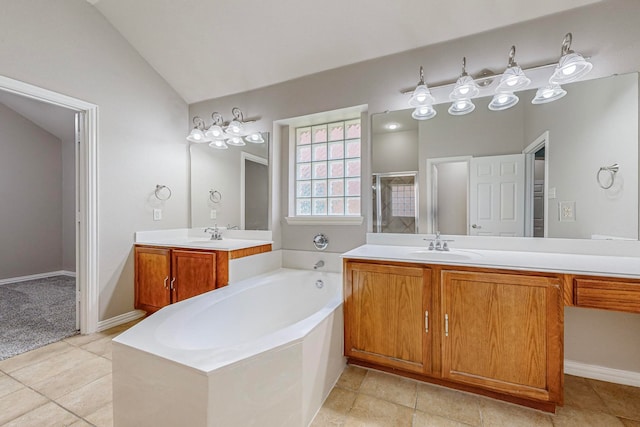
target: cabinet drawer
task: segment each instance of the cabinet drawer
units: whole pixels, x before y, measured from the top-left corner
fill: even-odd
[[[576,306],[629,312],[634,313],[640,313],[640,282],[592,278],[574,278],[574,297]]]

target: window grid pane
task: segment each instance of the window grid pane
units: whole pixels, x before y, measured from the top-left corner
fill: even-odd
[[[295,216],[352,216],[361,214],[361,140],[361,126],[360,119],[349,120],[296,128],[296,148],[295,165],[296,171]]]

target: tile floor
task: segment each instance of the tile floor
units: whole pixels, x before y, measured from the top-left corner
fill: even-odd
[[[346,369],[313,422],[312,427],[336,426],[407,427],[519,426],[640,427],[640,388],[624,386],[572,376],[565,376],[565,405],[553,415],[473,395],[386,374],[350,366]],[[81,426],[112,426],[111,339],[135,323],[131,322],[103,332],[84,336],[75,336],[0,362],[0,426],[38,427]]]

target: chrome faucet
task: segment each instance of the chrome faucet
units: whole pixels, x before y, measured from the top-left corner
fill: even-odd
[[[222,240],[222,234],[220,230],[218,228],[216,223],[213,228],[209,227],[205,228],[203,232],[210,233],[211,235],[211,240]]]
[[[325,264],[323,260],[319,260],[321,261],[316,262],[313,268],[315,269],[313,270],[318,270],[316,269],[323,267]]]
[[[441,233],[437,230],[435,237],[435,239],[424,239],[425,241],[429,241],[429,243],[428,250],[443,251],[448,251],[450,250],[448,244],[448,242],[452,242],[454,240],[447,240],[441,239]]]

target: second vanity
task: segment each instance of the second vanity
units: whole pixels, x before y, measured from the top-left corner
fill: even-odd
[[[563,405],[564,305],[640,313],[640,259],[635,257],[617,257],[517,251],[462,249],[445,252],[431,251],[426,247],[367,244],[344,254],[345,354],[351,363],[489,396],[553,412],[556,405]]]
[[[134,249],[135,269],[135,308],[152,313],[167,305],[228,285],[230,261],[257,254],[272,251],[272,244],[269,232],[225,231],[233,237],[226,237],[221,240],[213,240],[200,230],[169,230],[167,231],[141,232],[136,234],[136,244]]]

